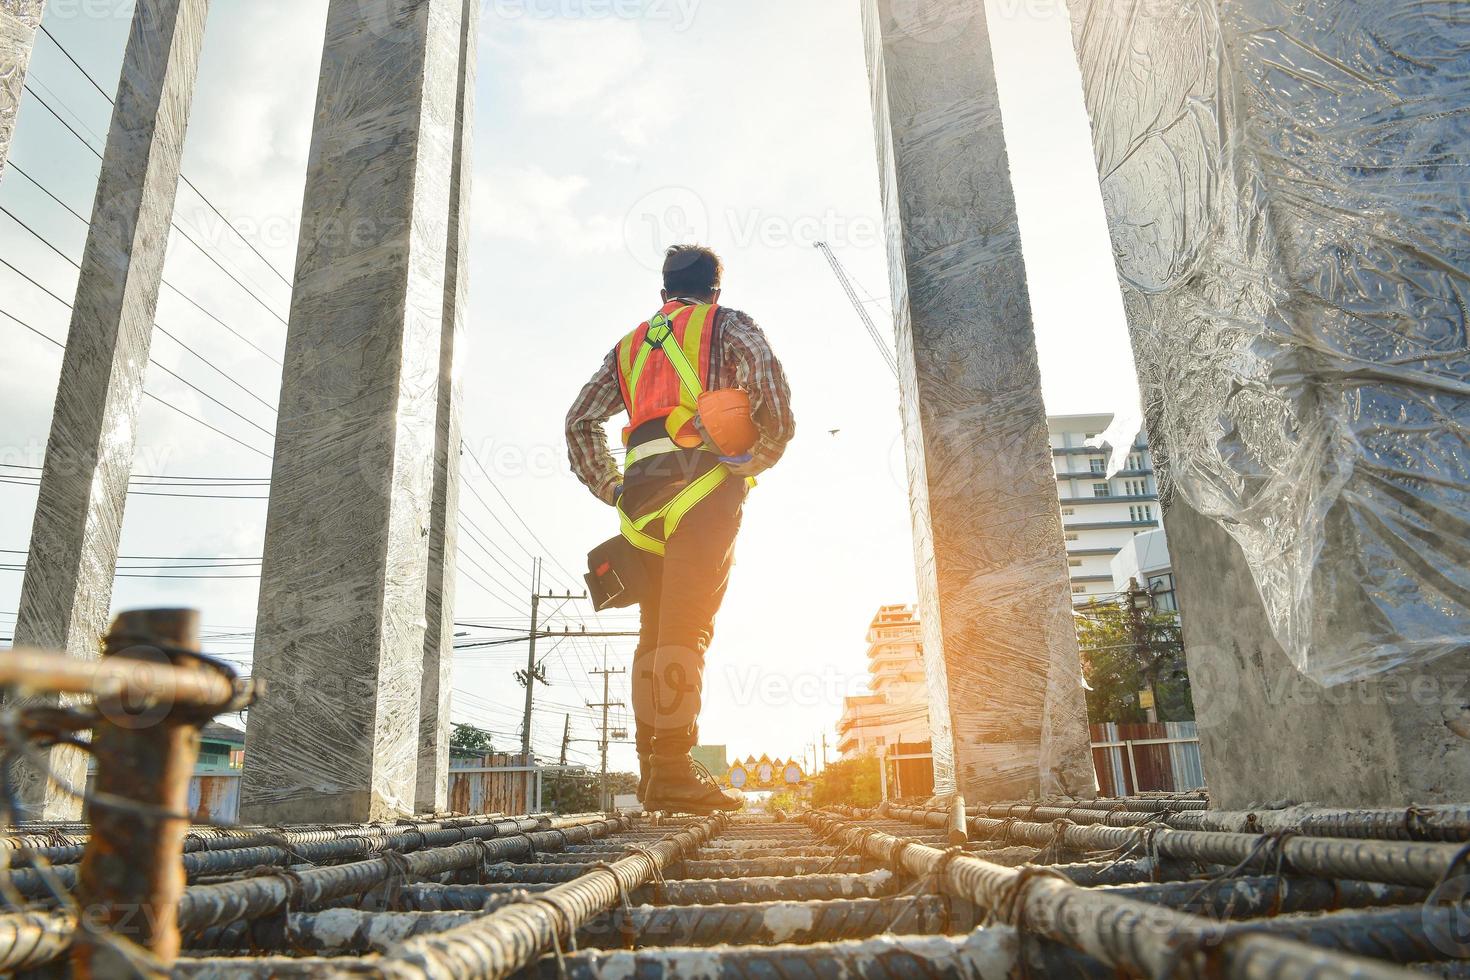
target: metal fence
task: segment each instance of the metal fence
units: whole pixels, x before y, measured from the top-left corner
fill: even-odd
[[[1109,797],[1126,796],[1144,792],[1186,792],[1204,788],[1205,782],[1200,758],[1198,732],[1195,722],[1115,724],[1096,724],[1091,727],[1094,763],[1101,793]]]

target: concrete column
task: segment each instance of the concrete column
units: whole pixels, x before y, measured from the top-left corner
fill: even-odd
[[[139,0],[133,19],[82,262],[41,482],[15,632],[16,643],[59,649],[79,658],[97,658],[105,631],[145,373],[205,23],[207,0]],[[20,776],[21,803],[38,819],[77,819],[80,802],[65,796],[41,773],[26,766]],[[84,783],[85,763],[78,753],[55,748],[47,761],[56,774],[76,787]]]
[[[1207,779],[1214,804],[1231,809],[1280,800],[1348,806],[1448,803],[1470,799],[1470,569],[1464,546],[1470,486],[1462,448],[1470,369],[1464,357],[1470,245],[1464,233],[1464,174],[1470,155],[1462,114],[1470,21],[1415,4],[1276,3],[1271,0],[1069,0],[1073,31],[1150,431],[1164,481],[1165,521],[1174,565]]]
[[[468,290],[468,247],[471,204],[474,95],[477,77],[479,0],[463,0],[457,121],[450,195],[451,208],[446,248],[446,276],[441,344],[430,536],[423,674],[421,691],[416,806],[419,812],[442,812],[448,809],[448,775],[456,582],[457,520],[459,514],[461,379],[455,368],[456,343],[463,332]]]
[[[255,672],[267,680],[270,692],[249,716],[241,818],[269,822],[365,821],[413,813],[415,800],[433,484],[460,69],[463,0],[332,0],[329,8],[287,345],[257,625]]]
[[[0,180],[3,180],[3,170],[17,118],[23,87],[36,34],[42,19],[45,0],[9,0],[0,4]]]
[[[938,795],[958,792],[975,802],[1059,794],[1092,795],[1095,787],[1063,537],[1025,275],[983,0],[918,3],[901,0],[864,0],[865,26],[901,372],[902,401]]]

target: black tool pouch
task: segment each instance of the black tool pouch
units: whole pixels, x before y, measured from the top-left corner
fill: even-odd
[[[590,596],[596,610],[600,611],[607,608],[623,608],[639,604],[652,586],[645,554],[620,535],[603,543],[588,554],[589,570],[585,578]]]

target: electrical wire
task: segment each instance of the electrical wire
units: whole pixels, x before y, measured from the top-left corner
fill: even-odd
[[[145,390],[144,395],[154,401],[254,453],[268,459],[272,458],[271,454],[262,451],[223,431],[160,397],[152,392]],[[0,314],[59,348],[64,349],[65,345],[7,311],[0,308]],[[10,267],[8,262],[0,257],[0,263]]]
[[[181,173],[181,179],[229,227],[237,238],[260,259],[263,264],[283,283],[289,288],[293,285],[288,278],[276,268],[233,224],[187,176]],[[115,97],[107,92],[70,52],[43,24],[39,28],[51,42],[110,105],[115,105]]]
[[[284,318],[249,286],[228,269],[202,245],[188,234],[178,222],[174,221],[171,226],[176,231],[224,274],[234,282],[274,318],[289,327],[288,321]],[[29,81],[22,86],[24,90],[100,161],[104,156],[84,137],[51,105],[34,90]],[[53,95],[58,104],[65,105],[63,101]],[[35,80],[33,74],[30,80]]]
[[[281,360],[259,346],[175,285],[168,278],[161,278],[162,284],[209,319],[233,335],[245,344],[278,366],[282,364]],[[23,168],[12,160],[7,160],[6,164],[85,226],[90,228],[91,222]],[[247,393],[259,400],[253,393],[246,389]],[[263,402],[270,409],[269,403]]]
[[[273,439],[275,434],[182,377],[171,369],[150,357],[149,364],[162,370],[202,396]],[[203,355],[155,322],[154,328],[234,385],[261,403],[274,414],[275,409]],[[0,211],[80,272],[81,265],[1,204]],[[40,288],[39,283],[7,262],[6,265]],[[49,290],[45,291],[72,312],[73,306],[61,299]]]

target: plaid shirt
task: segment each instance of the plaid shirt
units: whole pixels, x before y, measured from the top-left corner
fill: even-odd
[[[752,318],[737,310],[721,307],[715,325],[715,339],[711,359],[711,388],[742,388],[748,393],[760,438],[752,452],[752,462],[732,469],[739,476],[753,476],[777,464],[795,431],[787,379],[765,336]],[[616,347],[606,357],[598,371],[582,389],[567,416],[565,428],[572,471],[600,500],[613,504],[616,486],[623,480],[617,462],[609,450],[604,422],[626,409],[620,389]]]

